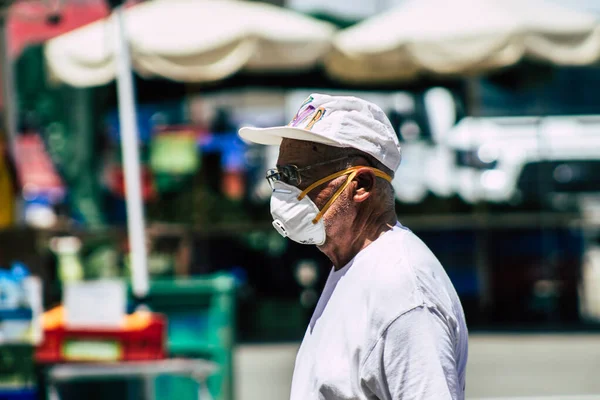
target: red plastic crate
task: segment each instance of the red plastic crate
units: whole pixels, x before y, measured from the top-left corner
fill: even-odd
[[[154,314],[148,327],[138,330],[103,330],[69,329],[62,327],[44,331],[44,340],[36,349],[35,358],[38,363],[42,363],[106,361],[140,361],[166,358],[166,320],[164,316]],[[75,349],[87,349],[87,354],[83,351],[76,351]],[[105,354],[100,354],[98,349],[104,349]]]

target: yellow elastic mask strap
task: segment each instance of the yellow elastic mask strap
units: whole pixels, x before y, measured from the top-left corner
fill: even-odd
[[[316,224],[322,217],[331,205],[337,199],[350,183],[357,173],[357,171],[352,171],[346,180],[346,182],[339,188],[325,205],[323,208],[312,221],[313,224]]]
[[[317,181],[308,187],[299,195],[297,199],[300,200],[306,196],[311,191],[322,184],[338,177],[348,174],[350,174],[344,185],[341,186],[326,204],[313,220],[313,224],[317,223],[323,215],[349,184],[356,175],[357,171],[363,168],[368,168],[377,176],[383,178],[389,182],[393,181],[391,177],[382,171],[372,167],[364,166],[354,166],[326,177]]]

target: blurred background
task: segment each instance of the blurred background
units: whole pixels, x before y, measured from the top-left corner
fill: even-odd
[[[265,171],[276,163],[278,149],[251,145],[238,138],[237,129],[244,125],[263,127],[286,124],[309,93],[352,94],[375,102],[389,115],[403,149],[403,161],[394,181],[398,219],[421,237],[442,262],[461,299],[470,331],[467,399],[600,399],[600,172],[600,2],[591,0],[274,0],[268,3],[246,0],[2,0],[0,19],[1,99],[0,170],[0,399],[156,398],[242,400],[288,398],[296,352],[331,265],[317,249],[284,239],[272,228]]]

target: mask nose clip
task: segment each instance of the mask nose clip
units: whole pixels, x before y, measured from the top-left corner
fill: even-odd
[[[284,237],[288,237],[289,235],[284,225],[280,220],[277,219],[273,221],[272,224],[279,234]]]

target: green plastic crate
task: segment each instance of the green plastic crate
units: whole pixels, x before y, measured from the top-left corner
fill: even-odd
[[[177,357],[203,358],[214,361],[219,367],[219,372],[209,378],[208,387],[213,397],[218,400],[231,400],[233,396],[232,382],[233,366],[232,366],[235,324],[235,280],[230,274],[219,273],[210,275],[171,279],[164,278],[151,280],[146,303],[153,311],[166,314],[168,323],[168,349],[170,356]],[[166,387],[172,387],[178,393],[169,392],[169,398],[184,400],[195,398],[196,392],[190,389],[194,385],[188,384],[173,384],[178,378],[161,377],[157,382],[157,392],[163,393]]]

